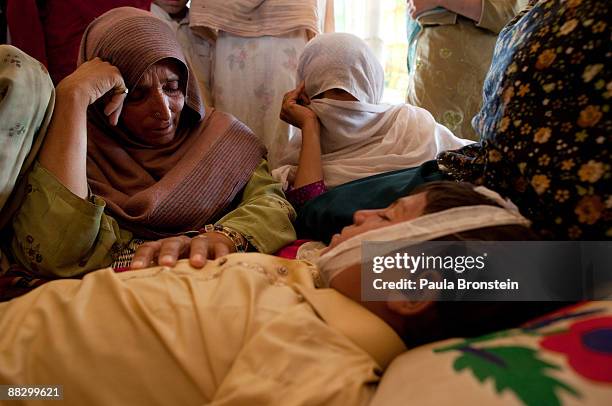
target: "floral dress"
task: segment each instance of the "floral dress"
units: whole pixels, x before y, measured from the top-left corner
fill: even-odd
[[[596,240],[612,238],[611,217],[612,198],[610,194],[610,147],[612,124],[609,108],[612,94],[610,8],[610,2],[593,0],[540,0],[513,21],[500,33],[491,68],[484,84],[483,108],[475,118],[474,125],[480,137],[480,143],[440,154],[438,160],[441,169],[456,179],[490,187],[511,198],[532,221],[534,229],[547,239],[569,239]]]

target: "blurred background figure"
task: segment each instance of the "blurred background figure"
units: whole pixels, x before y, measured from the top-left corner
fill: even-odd
[[[156,16],[166,22],[172,29],[175,33],[178,41],[189,64],[191,65],[192,71],[197,77],[200,91],[206,105],[212,107],[211,93],[210,95],[213,57],[216,34],[211,30],[200,30],[196,32],[189,27],[189,13],[188,0],[153,0],[153,4],[151,4],[151,12]]]
[[[407,102],[428,109],[437,121],[449,128],[458,137],[477,140],[477,136],[471,125],[472,118],[479,110],[481,106],[483,80],[489,68],[497,36],[503,27],[527,4],[529,0],[407,0],[408,66],[409,78]]]
[[[268,151],[268,159],[271,169],[276,167],[289,139],[289,126],[278,118],[284,94],[296,86],[296,71],[298,59],[308,40],[322,32],[333,31],[333,0],[267,0],[252,2],[233,0],[192,0],[190,7],[190,24],[193,30],[217,31],[213,72],[212,95],[214,107],[233,115],[250,127],[265,145]]]
[[[7,20],[12,44],[46,65],[53,81],[56,85],[66,76],[73,72],[76,68],[78,51],[83,33],[88,24],[96,18],[111,9],[123,6],[130,6],[148,10],[151,6],[151,0],[97,0],[93,1],[73,0],[6,0]]]
[[[9,43],[7,26],[6,17],[6,0],[0,0],[0,43],[4,44]]]

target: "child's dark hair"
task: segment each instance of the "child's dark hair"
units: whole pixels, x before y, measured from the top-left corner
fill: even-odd
[[[431,310],[435,314],[433,323],[423,327],[422,334],[414,334],[414,329],[405,332],[403,339],[409,347],[449,337],[477,336],[488,332],[516,326],[532,318],[568,304],[560,302],[468,302],[437,301]],[[422,214],[429,214],[463,206],[488,205],[500,207],[496,202],[476,191],[472,184],[447,181],[438,181],[424,184],[414,189],[412,194],[426,193],[426,206]],[[539,239],[536,234],[524,225],[500,225],[455,233],[434,239],[438,241],[527,241]]]
[[[411,195],[422,193],[426,193],[426,206],[423,211],[423,214],[429,214],[463,206],[490,205],[500,207],[495,201],[474,190],[474,185],[463,182],[441,181],[437,181],[421,185],[413,190]],[[464,231],[434,239],[440,241],[458,240],[463,241],[527,241],[539,239],[537,235],[527,227],[520,225],[503,225]]]

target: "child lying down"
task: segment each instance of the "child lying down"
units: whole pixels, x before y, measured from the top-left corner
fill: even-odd
[[[455,323],[446,323],[438,303],[422,302],[416,307],[399,301],[361,302],[359,291],[361,238],[382,239],[399,229],[425,230],[419,225],[463,213],[462,224],[439,222],[425,234],[408,232],[401,237],[425,240],[441,238],[507,240],[526,240],[532,237],[528,221],[492,192],[466,184],[439,182],[424,186],[385,209],[355,213],[354,224],[341,231],[319,259],[319,268],[306,261],[284,259],[257,253],[233,254],[207,262],[200,270],[173,256],[174,267],[162,266],[117,274],[109,268],[88,274],[81,280],[55,280],[17,299],[0,304],[0,348],[11,349],[0,353],[0,383],[14,385],[49,383],[63,386],[64,403],[76,405],[226,404],[247,405],[305,404],[346,405],[368,404],[384,369],[392,359],[414,344],[456,334]],[[477,323],[490,323],[502,314],[475,317],[473,312],[455,313],[474,318]],[[141,260],[151,260],[159,251],[140,252]],[[328,288],[318,288],[321,279]]]

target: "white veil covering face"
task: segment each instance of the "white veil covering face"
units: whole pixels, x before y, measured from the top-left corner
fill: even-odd
[[[311,257],[316,263],[320,271],[320,275],[325,286],[329,286],[330,281],[347,268],[364,261],[368,261],[373,258],[362,258],[362,243],[366,241],[402,241],[403,247],[461,232],[488,227],[510,225],[521,225],[529,228],[531,223],[519,213],[515,205],[495,192],[484,187],[478,187],[473,189],[494,201],[502,207],[488,205],[462,206],[434,213],[423,215],[415,219],[385,227],[372,230],[355,236],[339,244],[321,255],[317,259]]]
[[[353,95],[358,101],[344,101],[328,99],[314,99],[309,106],[317,115],[321,124],[321,144],[324,179],[327,186],[332,187],[354,180],[385,172],[417,166],[436,157],[442,151],[460,148],[473,142],[455,137],[447,128],[437,123],[429,112],[421,108],[407,104],[391,105],[381,103],[384,86],[384,70],[373,53],[363,41],[354,35],[345,33],[320,34],[308,44],[301,56],[298,67],[298,81],[304,80],[307,95],[311,98],[331,89],[341,89]],[[301,147],[301,135],[296,135],[290,141],[280,167],[272,172],[273,177],[282,182],[286,190],[295,175]]]

